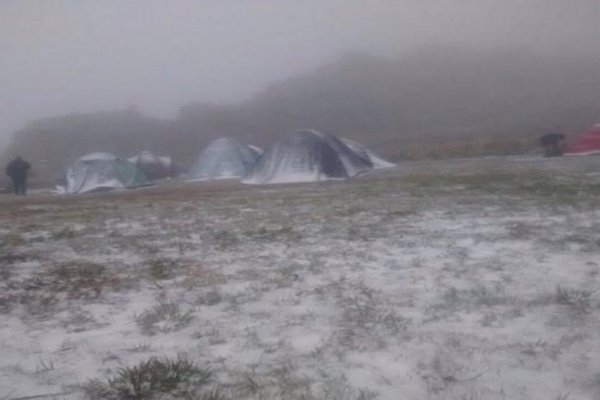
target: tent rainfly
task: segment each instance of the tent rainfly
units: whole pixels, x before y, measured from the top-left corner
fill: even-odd
[[[336,136],[313,130],[299,130],[283,137],[264,152],[262,156],[257,162],[251,173],[244,183],[255,184],[320,181],[330,179],[345,179],[367,171],[373,168],[373,162],[357,153]]]
[[[378,154],[374,151],[361,143],[355,141],[347,138],[341,138],[342,141],[351,149],[362,157],[370,160],[373,164],[373,168],[377,169],[384,168],[388,168],[396,166],[395,164],[388,161],[383,158]]]
[[[600,124],[596,124],[590,128],[578,137],[566,150],[563,155],[567,156],[584,155],[595,155],[600,154]]]
[[[97,152],[82,157],[69,167],[66,174],[66,192],[73,194],[108,190],[120,188],[130,188],[151,185],[142,171],[133,164],[126,160],[121,159],[109,153]]]

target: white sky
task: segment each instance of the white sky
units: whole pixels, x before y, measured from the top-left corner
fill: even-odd
[[[168,117],[175,115],[180,106],[192,101],[231,102],[250,97],[269,83],[306,71],[331,60],[348,50],[365,50],[382,55],[397,55],[416,46],[440,42],[488,47],[515,45],[547,52],[600,52],[600,0],[0,0],[0,144],[11,133],[32,119],[68,113],[120,109],[136,104],[145,114]]]

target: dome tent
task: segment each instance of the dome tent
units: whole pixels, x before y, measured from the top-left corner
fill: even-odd
[[[243,182],[253,184],[319,181],[329,179],[345,179],[369,170],[374,167],[372,161],[356,153],[341,140],[333,135],[324,133],[314,130],[298,130],[283,137],[264,152],[263,156],[257,162],[248,178]]]
[[[382,168],[389,168],[397,165],[384,159],[378,154],[371,149],[367,147],[361,143],[355,141],[347,138],[342,138],[341,140],[356,153],[360,155],[361,157],[369,159],[373,163],[373,168],[377,169]]]
[[[130,188],[151,185],[141,170],[131,163],[125,160],[119,158],[109,153],[98,152],[89,154],[82,157],[69,167],[66,174],[66,185],[65,192],[73,194],[109,190],[119,188]]]
[[[142,151],[137,155],[128,159],[128,161],[137,166],[146,176],[150,180],[172,177],[174,174],[174,165],[170,156],[157,156],[148,151]]]
[[[569,146],[564,153],[565,156],[586,155],[595,155],[600,154],[600,124],[595,124],[575,140],[574,143]]]
[[[232,138],[224,137],[213,141],[203,150],[190,170],[189,175],[189,180],[206,180],[217,179],[244,178],[260,156],[260,149],[243,144]]]

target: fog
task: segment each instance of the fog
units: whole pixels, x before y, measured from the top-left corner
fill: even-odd
[[[11,133],[33,119],[69,113],[119,109],[136,106],[144,113],[164,117],[174,116],[182,105],[194,101],[229,103],[248,98],[268,84],[307,71],[332,60],[348,50],[359,50],[390,57],[420,46],[442,44],[489,48],[514,46],[537,52],[598,54],[600,49],[600,0],[588,0],[250,0],[0,0],[0,144],[4,145]]]

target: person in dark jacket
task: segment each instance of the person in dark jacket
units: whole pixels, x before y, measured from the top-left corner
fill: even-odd
[[[27,176],[28,172],[31,167],[30,163],[22,159],[22,157],[18,156],[7,165],[6,170],[6,174],[12,179],[14,193],[17,195],[26,195],[26,186]]]
[[[562,155],[564,149],[565,137],[563,134],[553,133],[549,133],[540,137],[540,143],[544,150],[544,157],[553,157]]]

